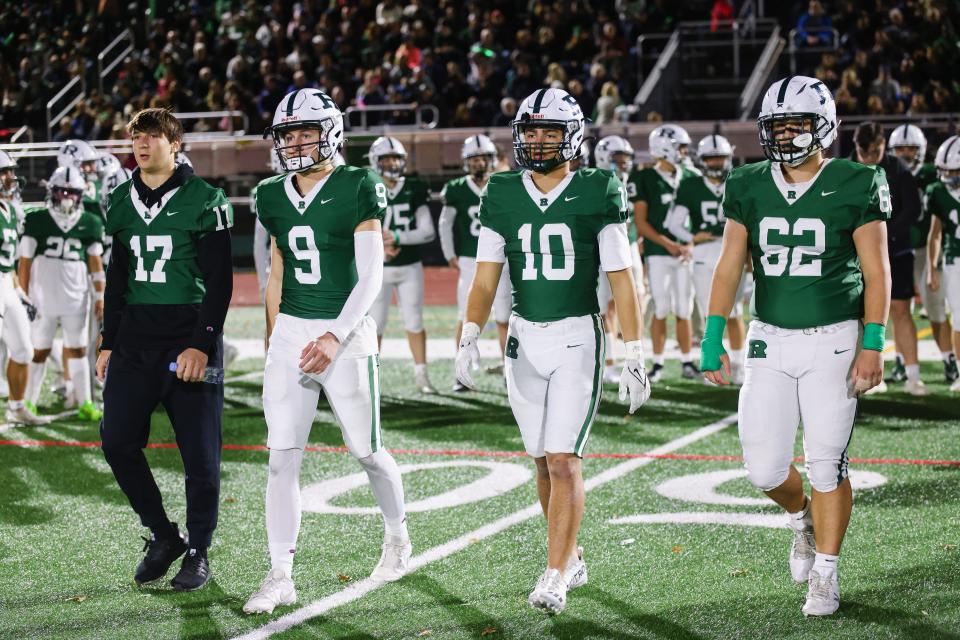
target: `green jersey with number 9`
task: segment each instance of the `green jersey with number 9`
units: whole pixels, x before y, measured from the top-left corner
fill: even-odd
[[[560,184],[549,194],[540,193],[527,172],[515,171],[492,174],[480,206],[480,223],[505,239],[504,249],[513,290],[513,311],[528,321],[546,322],[598,313],[597,290],[600,265],[598,233],[607,225],[625,223],[627,219],[628,200],[624,186],[612,172],[599,169],[581,169],[568,176],[566,185]]]
[[[479,208],[482,189],[478,187],[470,176],[462,176],[449,181],[444,185],[441,196],[445,207],[451,207],[456,211],[453,225],[455,250],[458,257],[476,257],[478,239],[480,231]]]
[[[233,223],[233,211],[222,189],[213,187],[198,177],[191,175],[183,185],[165,195],[158,207],[147,208],[139,197],[131,179],[120,185],[110,194],[106,233],[125,248],[129,256],[130,268],[125,298],[127,305],[148,304],[168,305],[199,304],[203,298],[205,289],[198,261],[197,242],[208,233],[229,228]]]
[[[874,221],[886,221],[892,209],[889,190],[883,169],[842,159],[827,160],[819,173],[811,182],[800,185],[785,183],[779,168],[766,161],[745,165],[732,171],[726,182],[722,210],[725,217],[745,225],[754,269],[756,318],[766,323],[789,329],[811,328],[862,317],[864,281],[852,234],[860,227]]]
[[[330,319],[338,317],[344,304],[357,282],[354,247],[355,227],[367,220],[383,220],[387,206],[387,189],[375,172],[350,166],[339,166],[308,194],[302,196],[293,184],[294,173],[275,176],[262,181],[256,188],[256,210],[258,218],[276,242],[283,261],[283,277],[280,307],[280,313],[306,319]]]
[[[5,273],[13,270],[16,263],[19,232],[19,219],[16,205],[4,200],[0,199],[0,273]]]
[[[938,180],[927,187],[924,200],[925,204],[925,210],[931,215],[940,219],[943,239],[942,255],[946,264],[951,265],[960,260],[960,193],[955,191],[951,192],[943,183]]]

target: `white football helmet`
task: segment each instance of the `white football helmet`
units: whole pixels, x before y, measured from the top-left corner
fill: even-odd
[[[192,162],[186,153],[182,151],[178,151],[175,155],[175,167],[183,164],[189,166],[192,170],[193,166]]]
[[[264,132],[264,139],[271,134],[284,172],[301,171],[330,162],[341,148],[344,141],[344,129],[342,113],[332,98],[322,91],[315,89],[294,90],[285,96],[276,109],[272,123]],[[285,132],[296,129],[310,129],[319,131],[319,143],[285,145],[283,138]]]
[[[664,124],[654,129],[649,135],[649,152],[652,157],[663,159],[676,167],[683,164],[683,160],[689,156],[689,148],[691,141],[689,134],[682,127],[672,124]]]
[[[627,174],[632,170],[634,162],[634,150],[628,141],[620,136],[613,135],[602,138],[599,142],[595,150],[596,167],[618,173]]]
[[[405,172],[407,159],[407,153],[402,143],[395,138],[388,136],[381,136],[374,141],[369,150],[368,155],[371,169],[383,177],[394,180],[403,176]],[[383,165],[383,159],[389,157],[395,157],[399,159],[398,163],[390,167]]]
[[[106,176],[102,181],[101,196],[101,206],[103,211],[106,212],[109,206],[109,194],[119,186],[132,178],[132,172],[121,164],[114,172]]]
[[[955,135],[946,139],[940,146],[936,154],[935,163],[940,181],[944,183],[949,189],[955,189],[960,188],[960,175],[946,175],[945,172],[960,170],[960,136]]]
[[[97,160],[97,173],[100,179],[103,180],[121,167],[121,163],[113,154],[106,152],[99,153]]]
[[[732,168],[734,148],[724,136],[713,134],[705,137],[699,141],[697,148],[697,159],[699,163],[699,168],[706,177],[724,180]],[[706,159],[720,157],[726,158],[721,168],[712,168],[706,164]]]
[[[516,161],[520,167],[540,173],[547,173],[558,166],[580,156],[585,132],[583,113],[575,98],[564,90],[555,88],[538,90],[523,100],[519,107],[513,122],[513,142]],[[526,129],[559,128],[563,134],[559,143],[528,142],[524,139]]]
[[[18,165],[17,160],[4,151],[0,150],[0,172],[13,171],[12,179],[9,183],[9,188],[7,180],[0,181],[0,197],[18,199],[23,182],[22,178],[16,175]]]
[[[70,167],[58,167],[46,183],[47,193],[46,206],[54,217],[64,221],[78,217],[82,212],[82,200],[86,187],[86,181],[78,168]]]
[[[910,124],[906,124],[896,127],[890,135],[888,143],[888,147],[896,154],[897,148],[916,148],[916,153],[912,160],[907,162],[912,172],[916,172],[922,164],[926,155],[927,141],[923,131],[917,126]]]
[[[489,174],[496,165],[498,161],[498,151],[491,139],[487,136],[482,134],[468,137],[464,142],[461,149],[461,158],[463,162],[463,171],[467,174],[471,174],[469,158],[478,157],[486,159],[483,171],[479,171],[473,176],[478,180]]]
[[[63,143],[58,151],[57,162],[59,167],[72,167],[84,174],[95,174],[97,171],[97,163],[100,155],[86,142],[82,140],[68,140]]]
[[[835,101],[830,91],[824,83],[815,78],[806,76],[793,76],[772,83],[763,98],[758,123],[760,143],[767,158],[772,161],[784,163],[790,166],[798,166],[818,150],[829,148],[836,139],[840,122],[837,118]],[[794,137],[777,140],[776,125],[787,121],[800,121],[802,130],[797,128],[786,129],[786,133]]]

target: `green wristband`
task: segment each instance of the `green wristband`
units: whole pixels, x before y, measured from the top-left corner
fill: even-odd
[[[711,315],[706,318],[706,322],[704,334],[704,339],[714,339],[718,341],[722,341],[727,319],[718,315]]]
[[[862,343],[863,349],[878,351],[883,351],[885,344],[885,326],[878,323],[868,323],[865,325]]]

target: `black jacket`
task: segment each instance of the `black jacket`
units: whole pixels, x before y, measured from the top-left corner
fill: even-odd
[[[910,227],[921,218],[921,204],[919,188],[915,178],[905,163],[900,159],[890,154],[885,154],[879,165],[884,169],[889,186],[892,205],[891,217],[887,222],[888,250],[891,257],[911,251]],[[849,158],[857,162],[856,151]]]

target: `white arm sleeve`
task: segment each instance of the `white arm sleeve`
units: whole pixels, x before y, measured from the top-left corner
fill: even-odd
[[[680,241],[684,243],[690,243],[693,239],[693,234],[685,227],[689,216],[689,209],[683,205],[675,205],[670,208],[666,217],[665,224],[666,229]]]
[[[439,222],[439,230],[441,246],[444,257],[448,262],[452,259],[456,257],[453,230],[454,223],[456,215],[456,210],[454,207],[444,206],[441,211]]]
[[[22,236],[19,245],[19,257],[26,258],[32,258],[36,255],[36,251],[38,247],[38,244],[36,239],[30,236]]]
[[[427,205],[422,205],[415,211],[416,223],[416,228],[410,231],[397,231],[396,234],[400,245],[416,245],[425,244],[433,241],[436,235],[431,215]]]
[[[505,240],[500,234],[487,227],[481,227],[478,243],[476,262],[487,262],[506,263],[505,246]]]
[[[367,313],[382,288],[384,253],[382,231],[363,231],[354,233],[355,264],[358,276],[358,281],[345,302],[340,314],[331,326],[330,330],[342,344]]]
[[[88,247],[86,251],[88,256],[102,256],[104,251],[102,243],[98,242],[92,242]]]
[[[632,258],[626,223],[615,223],[604,226],[598,235],[599,251],[601,269],[605,272],[619,271],[632,267]]]

